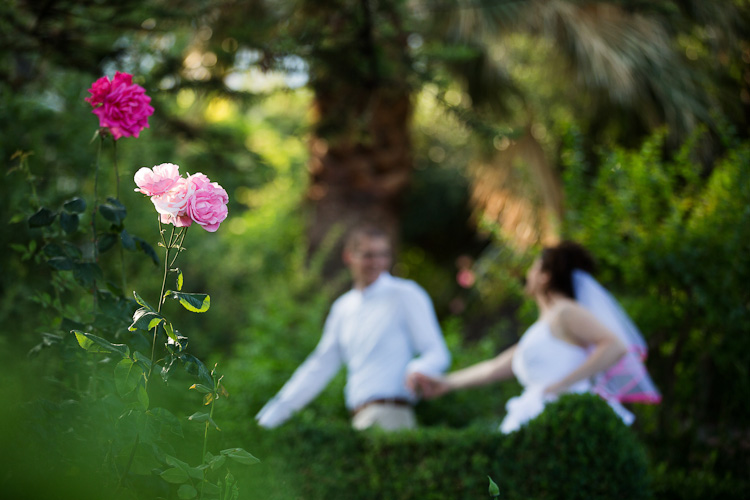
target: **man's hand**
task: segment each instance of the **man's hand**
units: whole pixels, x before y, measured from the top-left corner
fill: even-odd
[[[445,378],[441,377],[434,377],[416,372],[411,372],[406,379],[406,386],[411,392],[426,399],[432,399],[449,392],[450,387]]]

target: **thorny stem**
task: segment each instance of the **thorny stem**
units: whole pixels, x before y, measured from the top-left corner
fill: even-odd
[[[118,167],[117,156],[117,142],[113,137],[113,162],[115,175],[116,185],[116,198],[119,202],[120,198],[120,183]],[[125,263],[124,250],[122,245],[119,246],[120,261],[122,288],[123,294],[127,288],[126,282]]]
[[[100,134],[100,140],[98,144],[95,167],[94,198],[94,205],[92,211],[92,218],[91,222],[93,243],[93,257],[94,263],[98,263],[98,242],[96,222],[96,217],[98,209],[98,186],[101,154],[104,137]],[[96,281],[94,278],[92,291],[93,299],[93,316],[96,317],[97,302],[96,285]]]
[[[211,402],[211,406],[209,414],[209,419],[205,423],[204,436],[203,447],[203,451],[201,459],[201,464],[205,463],[205,458],[207,450],[207,441],[208,437],[209,425],[212,420],[214,410],[216,395],[215,395]],[[205,481],[201,482],[201,489],[200,493],[199,498],[203,498],[203,488]]]
[[[175,230],[173,226],[172,228],[168,243],[164,238],[164,230],[161,223],[160,216],[159,217],[159,233],[161,236],[165,249],[164,270],[161,291],[158,301],[157,313],[160,313],[164,300],[164,295],[169,267],[169,255],[171,247],[173,243]],[[155,359],[155,349],[158,329],[158,325],[152,330],[154,330],[152,342],[151,363],[146,384],[150,381]]]

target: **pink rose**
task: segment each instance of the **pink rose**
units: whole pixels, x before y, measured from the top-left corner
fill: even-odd
[[[94,108],[92,112],[98,116],[100,127],[107,128],[112,134],[115,140],[121,137],[138,136],[141,130],[149,127],[147,119],[155,110],[149,105],[151,98],[146,95],[144,90],[141,86],[132,83],[132,75],[125,73],[117,72],[111,81],[106,76],[97,80],[88,91],[92,95],[86,99]]]
[[[192,225],[192,220],[187,214],[187,208],[188,202],[195,192],[195,186],[185,178],[179,178],[171,188],[163,194],[152,196],[151,200],[160,216],[163,223],[171,223],[178,227],[186,227]]]
[[[161,195],[174,186],[180,178],[179,169],[177,165],[169,163],[165,163],[155,166],[151,169],[144,167],[138,170],[135,175],[134,180],[138,187],[134,190],[149,196]]]
[[[198,173],[188,178],[188,182],[196,186],[196,190],[189,199],[187,205],[187,213],[192,220],[203,227],[206,231],[215,232],[219,227],[220,223],[226,219],[228,212],[227,206],[228,200],[228,194],[218,183],[212,182],[205,175]]]

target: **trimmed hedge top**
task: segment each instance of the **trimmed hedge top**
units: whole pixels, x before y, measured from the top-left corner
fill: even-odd
[[[529,424],[513,434],[503,435],[496,430],[477,426],[462,429],[430,428],[388,434],[377,429],[358,432],[341,422],[333,423],[297,419],[268,434],[265,449],[273,451],[254,472],[255,491],[268,489],[262,498],[348,499],[442,499],[487,498],[487,475],[491,476],[500,486],[500,499],[637,499],[650,497],[646,456],[635,436],[597,395],[564,395]]]

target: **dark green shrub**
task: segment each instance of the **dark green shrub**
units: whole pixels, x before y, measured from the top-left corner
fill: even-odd
[[[255,483],[255,487],[242,490],[257,491],[262,498],[351,499],[439,499],[484,498],[487,493],[487,475],[491,476],[499,485],[502,499],[576,499],[649,498],[646,456],[632,431],[623,424],[599,397],[591,395],[569,395],[550,405],[542,415],[514,434],[502,435],[494,427],[474,426],[462,429],[423,428],[418,431],[388,434],[378,430],[355,432],[344,420],[330,421],[311,420],[304,412],[288,424],[265,435],[261,447],[274,452],[244,480]]]

